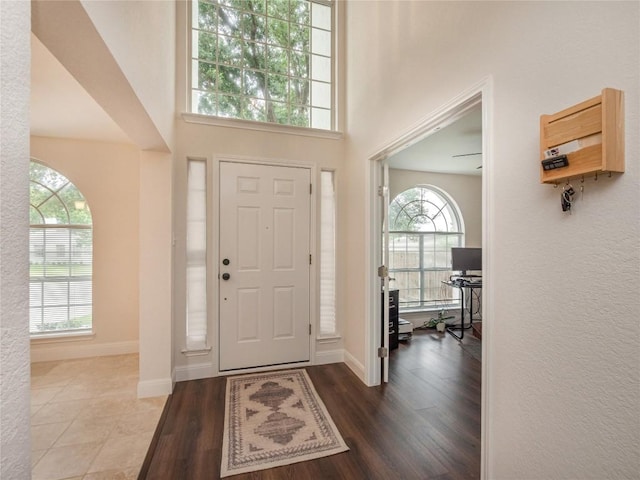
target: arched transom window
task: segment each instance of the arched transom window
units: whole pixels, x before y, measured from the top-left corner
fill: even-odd
[[[32,159],[30,163],[30,333],[34,336],[53,333],[58,334],[92,331],[92,217],[86,199],[73,183],[60,173]]]
[[[464,230],[461,214],[455,204],[444,191],[430,186],[417,186],[404,191],[395,197],[389,206],[389,228],[390,232],[389,247],[390,258],[389,263],[390,276],[395,279],[395,287],[400,290],[400,304],[403,308],[418,309],[437,308],[447,303],[456,304],[458,298],[442,298],[442,280],[448,280],[451,273],[451,248],[464,246]]]

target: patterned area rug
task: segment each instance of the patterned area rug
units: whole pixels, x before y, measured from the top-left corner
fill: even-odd
[[[301,369],[230,377],[227,382],[221,477],[281,466],[331,455],[348,450],[305,370]]]

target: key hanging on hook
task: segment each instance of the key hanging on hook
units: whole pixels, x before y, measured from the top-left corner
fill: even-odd
[[[563,189],[561,196],[561,203],[562,211],[571,213],[571,209],[573,198],[575,191],[568,181],[566,185]]]

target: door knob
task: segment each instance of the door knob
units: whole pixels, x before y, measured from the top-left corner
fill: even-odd
[[[230,279],[230,274],[228,273],[223,273],[222,275],[222,279],[226,281]]]

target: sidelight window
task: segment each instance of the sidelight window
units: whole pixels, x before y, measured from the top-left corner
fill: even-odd
[[[321,171],[320,228],[320,336],[337,336],[336,307],[336,206],[335,175],[333,171]]]
[[[206,215],[207,211],[206,170],[206,162],[202,160],[194,160],[188,159],[187,184],[186,275],[186,351],[199,351],[207,349],[207,271],[206,267],[207,257],[207,228]]]

